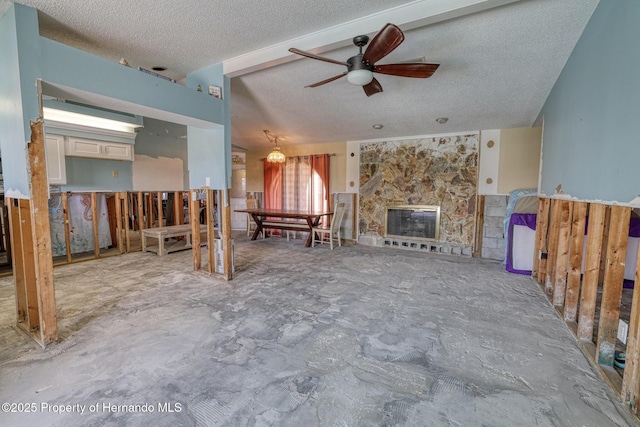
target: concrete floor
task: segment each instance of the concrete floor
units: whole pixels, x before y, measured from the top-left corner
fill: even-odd
[[[236,279],[229,283],[192,270],[190,251],[160,257],[150,253],[138,253],[57,267],[55,273],[60,343],[43,351],[15,327],[15,300],[12,278],[0,278],[0,402],[16,403],[8,409],[31,409],[31,413],[0,412],[0,426],[386,426],[634,426],[633,419],[589,364],[570,333],[531,278],[506,273],[500,264],[483,260],[352,245],[330,251],[328,245],[304,249],[304,241],[275,238],[253,241],[239,234],[235,238]]]

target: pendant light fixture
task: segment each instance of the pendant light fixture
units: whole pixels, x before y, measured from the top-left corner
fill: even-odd
[[[264,132],[269,141],[274,143],[274,147],[267,157],[267,161],[271,163],[284,163],[287,157],[280,151],[280,147],[278,145],[278,136],[273,135],[269,130],[264,130]]]

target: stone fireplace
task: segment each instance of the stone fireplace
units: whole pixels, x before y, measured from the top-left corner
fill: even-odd
[[[369,244],[413,247],[412,240],[416,240],[416,247],[445,244],[451,247],[470,249],[473,243],[478,172],[478,155],[479,133],[364,143],[360,145],[359,233],[362,243]],[[387,209],[406,205],[414,209],[423,206],[439,206],[440,212],[437,233],[432,237],[426,238],[433,242],[421,242],[423,236],[402,236],[405,241],[388,243],[389,237],[398,235],[389,232],[387,224]],[[434,214],[413,214],[426,217]]]

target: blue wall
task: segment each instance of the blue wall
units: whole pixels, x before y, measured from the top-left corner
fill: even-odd
[[[62,192],[69,191],[121,191],[132,190],[132,161],[121,161],[97,159],[66,157],[67,185],[60,187]],[[118,177],[113,177],[113,170],[118,170]]]
[[[220,103],[225,111],[223,115],[222,126],[215,129],[204,129],[188,126],[189,181],[192,188],[199,188],[207,185],[213,189],[227,189],[231,187],[231,140],[230,109],[230,78],[223,76],[223,64],[217,64],[187,75],[187,87],[196,88],[200,85],[204,93],[207,93],[208,85],[220,86],[223,90],[223,100],[214,99]]]
[[[187,126],[153,119],[143,118],[144,128],[140,129],[136,138],[135,147],[135,154],[146,155],[155,158],[163,157],[170,158],[180,158],[183,162],[183,181],[188,190],[189,178],[187,140]]]
[[[541,191],[548,195],[554,195],[556,186],[561,185],[564,192],[582,200],[595,200],[629,202],[640,193],[640,17],[640,0],[601,0],[541,111],[544,121],[543,146],[543,161]]]
[[[16,8],[20,9],[21,5],[11,5],[8,11],[0,20],[0,135],[0,148],[2,152],[4,185],[5,192],[8,197],[28,198],[29,192],[25,151],[26,140],[30,138],[30,131],[28,127],[28,120],[25,124],[23,109],[18,42],[19,27],[18,23],[20,14],[16,12]]]
[[[204,76],[209,83],[225,87],[225,100],[220,100],[196,91],[192,88],[169,82],[39,36],[37,10],[15,3],[0,21],[0,108],[0,139],[4,169],[5,190],[10,189],[14,190],[10,196],[29,198],[29,179],[26,166],[25,145],[30,136],[29,121],[39,116],[36,82],[38,78],[58,88],[69,88],[106,100],[116,100],[130,108],[121,108],[124,112],[159,118],[169,117],[177,123],[188,124],[204,131],[197,133],[204,139],[196,142],[196,146],[207,145],[206,153],[211,153],[211,143],[214,152],[223,154],[209,157],[191,166],[196,176],[204,176],[215,170],[214,181],[222,185],[230,180],[230,168],[227,175],[226,165],[230,162],[230,150],[226,149],[228,136],[224,136],[224,128],[229,122],[229,103],[227,79],[222,75],[221,67],[211,67],[197,75]],[[77,171],[95,171],[97,177],[103,175],[93,168],[80,167],[74,159],[72,167],[74,178]],[[104,170],[111,176],[113,168],[105,164]],[[197,167],[207,167],[202,172]],[[205,184],[193,183],[197,186]]]

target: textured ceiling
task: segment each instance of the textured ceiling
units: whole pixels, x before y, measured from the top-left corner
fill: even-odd
[[[595,7],[598,0],[478,0],[477,3],[505,4],[424,26],[404,25],[406,41],[379,63],[390,63],[423,58],[442,65],[430,79],[415,79],[376,75],[385,91],[368,98],[360,87],[350,85],[344,78],[316,88],[303,87],[343,72],[342,66],[302,58],[231,78],[232,122],[232,142],[236,147],[263,148],[270,146],[261,129],[268,129],[281,136],[283,152],[289,144],[329,142],[525,126],[532,125]],[[268,2],[191,0],[139,0],[135,2],[115,0],[23,0],[22,3],[39,9],[41,35],[115,61],[125,57],[131,65],[149,68],[158,65],[168,66],[165,75],[181,80],[189,72],[283,42],[372,15],[384,15],[385,10],[408,4],[426,8],[443,2],[439,0],[402,1],[398,0],[273,0]],[[357,47],[341,43],[339,48],[318,47],[323,56],[343,61],[357,53]],[[4,14],[10,1],[0,0],[0,14]],[[445,125],[436,124],[435,117],[449,117]],[[376,122],[385,125],[381,131],[371,128]],[[313,47],[294,44],[290,46],[307,50]],[[355,23],[353,37],[361,33]]]

